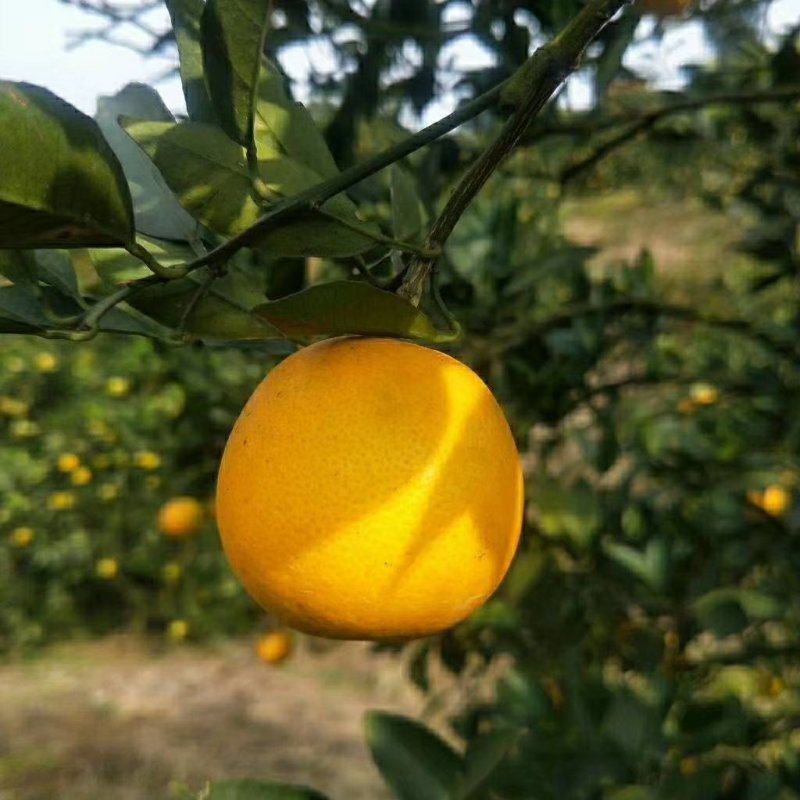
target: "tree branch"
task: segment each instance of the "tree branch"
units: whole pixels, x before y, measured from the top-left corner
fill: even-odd
[[[489,178],[518,143],[536,116],[570,72],[576,69],[586,48],[619,9],[625,4],[626,0],[592,0],[554,39],[536,51],[533,55],[507,83],[504,93],[519,94],[517,108],[507,121],[498,136],[473,164],[458,185],[428,234],[426,245],[433,249],[441,247],[466,209]],[[416,259],[412,264],[406,277],[398,292],[415,304],[419,303],[425,282],[433,266],[433,259]]]

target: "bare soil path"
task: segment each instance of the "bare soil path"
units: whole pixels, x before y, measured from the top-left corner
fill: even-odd
[[[174,797],[178,786],[199,790],[208,779],[250,777],[308,784],[337,800],[379,800],[390,797],[370,759],[362,737],[362,716],[368,708],[378,708],[416,715],[423,701],[406,681],[398,658],[372,652],[367,645],[356,643],[327,646],[306,638],[290,660],[278,668],[263,665],[253,655],[252,642],[230,643],[211,648],[187,647],[154,650],[152,645],[125,636],[101,641],[59,646],[34,659],[0,664],[0,800],[153,800]]]

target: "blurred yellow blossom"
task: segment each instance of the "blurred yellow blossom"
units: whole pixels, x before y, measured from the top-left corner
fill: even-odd
[[[97,576],[106,580],[110,580],[116,577],[119,571],[119,566],[117,560],[113,558],[106,557],[98,560],[95,569]]]
[[[44,352],[36,355],[34,363],[37,369],[41,372],[53,372],[58,368],[59,364],[58,359],[51,353]]]
[[[5,397],[0,397],[0,414],[1,414],[11,417],[22,417],[26,416],[29,410],[29,406],[26,402],[13,398],[3,396]]]
[[[180,579],[182,575],[182,569],[180,565],[174,562],[167,562],[162,568],[162,576],[165,582],[172,584],[177,583]]]
[[[86,485],[92,481],[93,475],[90,469],[84,466],[80,466],[71,474],[71,481],[74,486],[82,486]]]
[[[59,491],[51,494],[48,498],[47,505],[50,510],[67,510],[73,508],[75,504],[75,497],[73,493],[68,491]]]
[[[186,639],[189,633],[190,627],[188,622],[182,619],[176,619],[171,621],[168,627],[168,635],[171,640],[175,642],[180,642]]]
[[[98,494],[101,499],[108,502],[117,498],[119,494],[118,488],[115,484],[109,483],[104,483],[99,487]]]
[[[18,547],[27,547],[32,541],[34,537],[34,532],[32,528],[25,526],[16,527],[12,532],[11,537],[14,545]]]
[[[130,382],[127,378],[116,376],[108,378],[106,385],[106,393],[111,397],[124,397],[129,394],[131,386]]]
[[[158,468],[161,464],[161,458],[157,453],[150,451],[139,451],[134,456],[134,462],[136,466],[146,470],[153,470]]]

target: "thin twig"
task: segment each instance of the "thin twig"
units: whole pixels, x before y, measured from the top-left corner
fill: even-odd
[[[518,143],[537,115],[570,72],[576,69],[585,49],[618,10],[625,4],[625,0],[593,0],[550,42],[537,50],[525,65],[509,80],[507,89],[524,84],[515,112],[510,116],[497,137],[473,164],[459,183],[439,216],[434,222],[425,243],[432,249],[441,248],[466,209],[489,178]],[[398,293],[416,305],[419,303],[427,277],[433,265],[433,259],[415,259]]]

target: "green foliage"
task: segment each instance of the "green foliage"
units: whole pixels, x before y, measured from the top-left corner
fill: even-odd
[[[4,158],[0,173],[0,247],[114,245],[127,244],[133,237],[133,219],[130,195],[119,164],[95,123],[45,89],[27,84],[4,81],[0,83],[0,141],[5,152],[14,156]]]
[[[0,648],[5,651],[88,633],[98,634],[123,628],[165,635],[172,619],[188,621],[192,639],[249,629],[258,613],[228,570],[211,519],[194,540],[172,542],[157,529],[158,506],[175,495],[192,495],[204,504],[212,497],[217,464],[229,429],[242,404],[273,360],[211,350],[159,350],[146,340],[103,340],[77,348],[64,344],[39,345],[17,338],[6,341],[0,363],[0,433],[5,465],[0,485]],[[118,570],[108,578],[98,573],[102,559],[114,559]],[[78,456],[80,467],[66,463],[59,468],[59,458],[69,454]]]
[[[394,292],[425,235],[423,220],[449,195],[460,156],[483,144],[488,122],[353,187],[352,197],[319,190],[342,176],[309,112],[291,99],[275,64],[261,57],[263,25],[245,26],[241,12],[264,3],[170,1],[190,121],[174,122],[151,90],[131,86],[100,108],[100,127],[40,90],[5,84],[0,133],[35,171],[74,165],[74,183],[111,200],[85,208],[24,170],[0,172],[0,244],[40,248],[0,252],[0,332],[89,336],[102,329],[154,338],[70,348],[11,339],[0,360],[0,419],[3,441],[0,646],[14,650],[64,636],[128,628],[165,632],[170,620],[186,620],[195,638],[247,629],[255,612],[228,572],[210,525],[192,542],[168,542],[154,527],[157,506],[176,493],[208,497],[225,435],[252,386],[290,339],[341,333],[405,336],[443,343],[482,375],[503,404],[526,461],[527,503],[523,542],[506,582],[492,600],[458,628],[414,645],[408,675],[423,691],[436,693],[433,665],[494,687],[485,697],[469,697],[448,720],[452,745],[416,721],[374,711],[365,721],[368,746],[388,785],[399,799],[784,800],[800,786],[800,744],[793,723],[800,711],[800,549],[800,452],[799,123],[796,29],[777,42],[762,41],[751,19],[756,2],[720,2],[708,7],[708,31],[721,53],[716,69],[696,70],[682,105],[635,82],[622,64],[639,22],[629,11],[613,21],[590,54],[599,101],[586,115],[552,108],[525,148],[504,164],[450,237],[422,312]],[[673,195],[737,215],[741,259],[708,258],[701,275],[669,275],[648,251],[597,268],[596,250],[565,235],[564,198],[633,184],[637,197]],[[315,21],[328,33],[345,18],[366,36],[327,136],[337,154],[373,147],[381,131],[404,134],[396,120],[356,137],[356,119],[374,113],[383,79],[388,99],[402,92],[420,109],[432,95],[440,44],[419,19],[438,24],[443,3],[374,3],[365,15],[328,3]],[[503,4],[479,2],[466,29],[504,57],[494,80],[526,59],[529,28]],[[209,787],[206,798],[318,797],[310,790],[238,780]],[[407,37],[418,42],[423,61],[406,80],[389,80],[391,62]],[[561,26],[582,4],[552,1],[531,10],[542,32]],[[275,39],[310,24],[307,4],[287,5]],[[42,123],[53,159],[33,164],[27,132]],[[249,237],[245,248],[213,264],[191,262],[236,237]],[[439,331],[443,300],[466,332],[462,341]],[[90,313],[121,290],[125,301],[82,328]],[[243,348],[166,350],[164,343],[199,342]],[[703,93],[722,90],[735,98],[703,107]],[[64,454],[75,454],[86,471],[58,469]],[[25,118],[13,92],[38,100]],[[73,233],[68,243],[53,234],[54,218]],[[122,137],[117,114],[133,115],[123,126],[142,149]],[[42,250],[62,244],[83,245],[90,250]]]
[[[284,784],[262,782],[251,780],[217,782],[211,785],[198,796],[197,800],[327,800],[323,795],[309,788]]]

